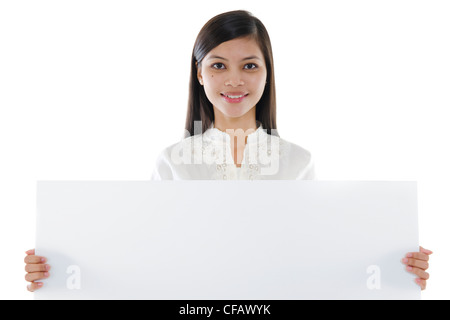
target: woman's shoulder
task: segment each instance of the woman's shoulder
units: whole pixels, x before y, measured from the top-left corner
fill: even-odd
[[[201,144],[199,144],[198,136],[189,136],[180,139],[179,141],[170,144],[161,150],[160,150],[158,155],[156,159],[156,166],[158,167],[163,166],[170,167],[175,165],[182,164],[190,160],[190,155],[196,150],[200,148],[201,150]]]
[[[279,138],[280,150],[280,158],[284,160],[286,164],[285,167],[291,171],[296,173],[289,173],[295,175],[296,175],[297,179],[316,179],[314,165],[314,158],[312,154],[308,149],[290,141],[286,140],[282,138]]]
[[[201,135],[197,135],[193,136],[190,136],[182,138],[178,141],[169,145],[161,150],[158,156],[158,160],[165,160],[177,163],[180,157],[182,157],[184,152],[191,151],[191,152],[195,149],[202,146]]]
[[[178,163],[181,158],[180,153],[183,149],[183,146],[187,138],[180,141],[171,144],[167,146],[160,150],[156,158],[155,165],[152,175],[152,180],[171,180],[174,178],[173,175],[174,164]]]
[[[211,144],[207,142],[203,142],[202,135],[195,135],[182,138],[178,141],[169,145],[160,151],[156,159],[155,166],[152,176],[153,181],[154,180],[191,179],[193,173],[200,169],[199,166],[191,166],[194,164],[198,165],[204,163],[203,154],[205,150]]]
[[[293,160],[294,161],[299,161],[299,160],[307,162],[311,161],[312,157],[311,152],[307,149],[297,144],[283,138],[279,137],[277,137],[279,146],[280,154],[283,154],[283,151],[288,157],[288,158]]]

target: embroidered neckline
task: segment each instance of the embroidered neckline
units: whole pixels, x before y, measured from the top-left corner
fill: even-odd
[[[232,156],[230,147],[231,139],[229,134],[214,127],[214,123],[201,135],[191,136],[190,139],[186,139],[187,148],[192,150],[192,155],[194,158],[194,163],[206,163],[216,168],[215,179],[233,179],[237,176],[241,178],[245,177],[251,180],[256,179],[261,179],[261,173],[263,169],[267,172],[272,163],[265,160],[277,156],[281,157],[289,150],[289,144],[284,141],[279,137],[268,134],[259,121],[257,121],[258,128],[247,136],[247,141],[242,161],[240,167],[237,167]]]
[[[212,140],[215,142],[229,144],[231,139],[229,134],[220,130],[214,126],[214,122],[213,121],[209,128],[203,133],[203,137],[207,139]],[[265,142],[267,138],[267,132],[263,128],[261,122],[257,121],[258,127],[254,132],[250,133],[247,137],[247,144],[253,144]]]

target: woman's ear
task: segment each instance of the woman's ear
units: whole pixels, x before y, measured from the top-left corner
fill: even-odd
[[[197,77],[200,84],[203,85],[203,80],[201,72],[201,67],[199,67],[197,62],[195,62],[195,64],[197,68]]]

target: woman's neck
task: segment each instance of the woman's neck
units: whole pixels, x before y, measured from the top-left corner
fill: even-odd
[[[254,107],[245,114],[239,117],[231,117],[227,116],[218,109],[213,106],[214,110],[214,127],[223,132],[225,132],[231,135],[235,132],[239,132],[241,130],[244,132],[250,131],[254,132],[257,128],[256,113],[256,107]]]

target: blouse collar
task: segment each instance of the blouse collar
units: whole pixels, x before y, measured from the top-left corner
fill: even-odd
[[[214,122],[212,122],[209,128],[203,133],[203,137],[219,143],[221,142],[226,143],[230,143],[230,136],[229,134],[218,129],[214,126]],[[255,144],[264,141],[267,137],[267,133],[263,128],[261,122],[257,120],[258,128],[247,136],[247,144]]]

